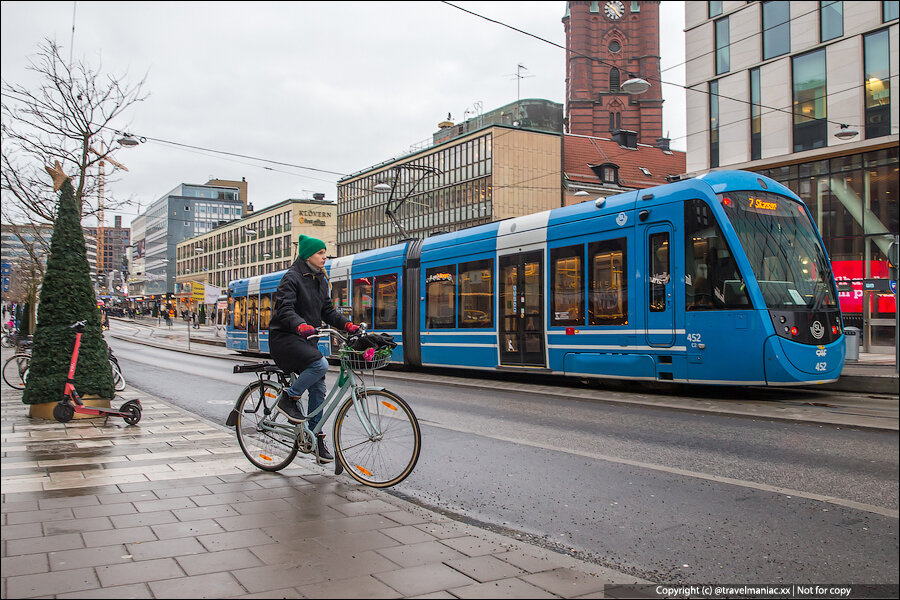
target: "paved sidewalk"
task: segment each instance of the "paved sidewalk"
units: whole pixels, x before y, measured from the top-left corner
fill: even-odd
[[[0,592],[3,598],[378,598],[490,598],[616,597],[617,585],[648,582],[524,542],[461,523],[338,476],[302,456],[280,474],[258,471],[245,460],[231,431],[129,387],[120,398],[139,398],[145,411],[138,426],[127,426],[119,419],[76,420],[67,424],[29,419],[20,394],[7,387],[2,392],[2,502],[0,508],[2,531],[2,574]]]

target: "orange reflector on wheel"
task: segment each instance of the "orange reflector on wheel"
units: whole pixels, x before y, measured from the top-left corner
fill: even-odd
[[[271,461],[274,460],[270,457],[266,455],[262,454],[258,455],[263,459],[267,461]]]
[[[274,393],[270,392],[265,392],[265,396],[269,398],[274,398],[276,397]]]
[[[391,410],[396,411],[398,410],[396,406],[386,401],[382,401],[382,404],[386,407]]]
[[[356,465],[356,469],[363,473],[364,475],[372,477],[372,473],[363,467],[359,465]]]

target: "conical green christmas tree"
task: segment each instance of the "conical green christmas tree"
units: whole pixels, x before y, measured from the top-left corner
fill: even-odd
[[[70,181],[66,178],[60,190],[60,204],[52,236],[46,271],[41,287],[31,364],[23,397],[24,404],[35,404],[59,401],[63,395],[76,334],[69,326],[77,321],[86,320],[86,325],[82,337],[74,384],[79,395],[96,394],[104,398],[114,398],[114,382],[108,360],[108,349],[100,326],[100,312],[97,306],[92,286],[84,236],[80,221],[80,213]]]

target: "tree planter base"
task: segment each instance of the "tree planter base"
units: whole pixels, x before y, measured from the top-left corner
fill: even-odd
[[[29,406],[29,417],[39,419],[55,420],[53,414],[53,410],[57,403],[55,402],[34,404]],[[110,399],[91,396],[81,398],[86,406],[105,408],[110,408]],[[73,419],[98,418],[103,418],[92,415],[82,414],[76,413]]]

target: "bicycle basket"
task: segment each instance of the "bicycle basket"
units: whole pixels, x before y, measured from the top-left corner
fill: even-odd
[[[371,348],[364,351],[359,351],[346,347],[341,350],[340,358],[341,364],[344,368],[358,371],[363,370],[373,370],[383,368],[389,364],[393,353],[392,348],[382,348],[378,350]]]

